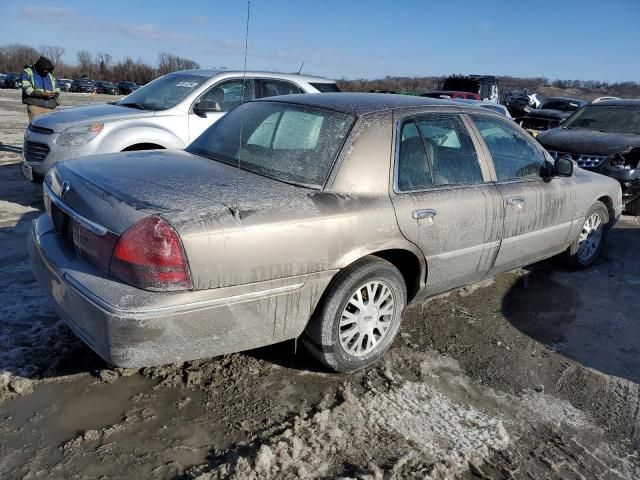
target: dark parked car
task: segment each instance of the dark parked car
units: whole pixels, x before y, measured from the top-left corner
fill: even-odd
[[[76,93],[94,93],[96,90],[96,86],[94,82],[90,80],[86,79],[75,79],[72,83],[70,91]]]
[[[554,158],[568,154],[582,168],[609,176],[620,181],[626,210],[633,215],[640,215],[640,99],[635,100],[608,100],[586,105],[572,115],[558,128],[542,132],[536,138],[545,147]]]
[[[1,87],[4,88],[16,89],[21,87],[20,73],[16,72],[8,72],[5,77]]]
[[[133,82],[127,81],[122,81],[117,84],[117,87],[120,94],[125,95],[127,95],[137,90],[140,86]]]
[[[517,120],[523,128],[535,137],[542,131],[558,127],[562,121],[569,117],[574,112],[587,103],[583,100],[561,97],[550,97],[543,101],[540,107],[532,110],[523,117]]]
[[[527,90],[512,90],[505,95],[501,103],[505,105],[509,111],[513,118],[518,118],[523,117],[534,109],[541,106],[543,99],[539,94],[531,92]]]
[[[99,81],[95,83],[96,89],[96,93],[116,95],[120,92],[116,84],[109,82]]]

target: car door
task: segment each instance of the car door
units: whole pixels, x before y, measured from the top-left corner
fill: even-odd
[[[196,100],[194,102],[190,110],[188,118],[189,142],[191,142],[201,135],[205,130],[219,119],[227,112],[244,102],[255,99],[255,91],[254,80],[249,78],[244,79],[238,78],[221,81],[210,88]],[[194,112],[194,106],[202,101],[213,102],[217,103],[220,111],[203,113],[199,114]],[[244,86],[244,99],[242,94]]]
[[[499,247],[503,218],[502,199],[491,179],[487,163],[467,127],[468,121],[455,112],[421,114],[404,117],[395,122],[396,128],[394,182],[391,196],[400,229],[405,237],[421,249],[427,261],[428,275],[425,293],[431,295],[479,280],[491,269]]]
[[[491,274],[497,273],[530,263],[560,252],[566,247],[575,209],[577,186],[575,177],[551,177],[547,175],[550,158],[539,144],[529,135],[522,131],[512,123],[499,117],[472,113],[471,117],[492,161],[490,165],[494,170],[496,185],[503,199],[504,217],[503,239]]]

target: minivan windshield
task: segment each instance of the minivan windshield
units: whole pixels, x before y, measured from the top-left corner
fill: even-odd
[[[640,108],[633,106],[593,105],[588,105],[579,110],[565,121],[562,127],[568,129],[583,129],[599,131],[609,133],[623,133],[640,135]]]
[[[188,152],[281,181],[311,188],[322,188],[355,118],[347,114],[308,106],[278,102],[263,101],[246,103],[235,108],[210,127],[187,148]]]
[[[174,107],[206,81],[209,79],[203,76],[190,74],[175,73],[163,76],[138,89],[118,102],[117,105],[145,110],[165,110]]]

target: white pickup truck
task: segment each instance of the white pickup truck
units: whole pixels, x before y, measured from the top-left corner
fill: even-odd
[[[241,103],[258,98],[290,94],[336,92],[340,90],[334,81],[325,78],[301,75],[251,71],[219,71],[198,69],[175,72],[160,77],[125,97],[118,102],[76,107],[56,111],[36,118],[26,131],[24,138],[22,172],[29,180],[40,180],[57,161],[83,156],[131,150],[166,149],[177,149],[184,148],[227,112]]]

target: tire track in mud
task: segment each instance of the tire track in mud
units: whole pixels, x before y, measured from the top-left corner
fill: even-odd
[[[192,469],[186,473],[185,478],[203,480],[226,478],[250,479],[284,478],[427,478],[434,479],[478,477],[485,478],[512,478],[528,471],[534,478],[564,478],[568,476],[618,479],[637,478],[640,468],[617,453],[617,448],[602,440],[602,430],[587,415],[566,402],[541,393],[529,392],[519,396],[499,393],[471,382],[453,360],[433,352],[424,354],[405,350],[394,351],[386,366],[375,369],[370,375],[377,386],[372,386],[362,395],[355,395],[349,384],[333,399],[284,423],[279,430],[215,455],[209,463]],[[419,371],[419,380],[392,371],[406,371],[409,363],[411,369]]]

